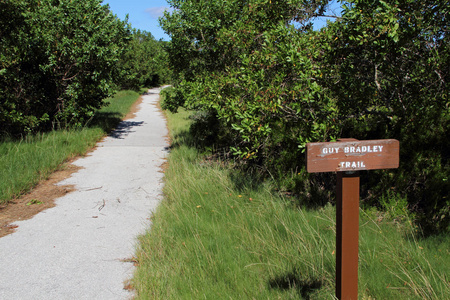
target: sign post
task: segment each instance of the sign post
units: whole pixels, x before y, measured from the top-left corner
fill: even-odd
[[[343,300],[351,299],[358,300],[358,266],[359,232],[359,189],[360,185],[359,170],[366,170],[398,168],[399,162],[399,142],[393,139],[383,140],[371,140],[361,141],[354,139],[342,139],[337,142],[319,143],[310,143],[306,144],[307,152],[307,169],[308,173],[327,172],[337,172],[336,203],[336,298]]]

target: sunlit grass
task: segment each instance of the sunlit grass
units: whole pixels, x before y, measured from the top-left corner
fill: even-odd
[[[404,299],[448,299],[450,295],[450,280],[448,273],[450,266],[450,238],[444,233],[439,236],[434,236],[426,238],[421,238],[413,224],[407,220],[400,224],[389,220],[380,220],[369,214],[362,212],[362,219],[365,223],[361,226],[360,239],[360,290],[364,289],[367,293],[381,299],[399,298]]]
[[[303,210],[294,205],[295,201],[274,193],[270,182],[258,183],[251,176],[241,173],[224,163],[207,160],[185,141],[191,142],[187,129],[189,123],[188,114],[183,111],[177,114],[168,114],[173,145],[165,174],[164,200],[152,218],[152,227],[140,240],[136,255],[138,264],[133,283],[138,294],[137,299],[333,299],[335,279],[335,207],[328,205],[318,210]],[[387,218],[380,218],[380,213],[361,211],[359,293],[361,299],[450,299],[449,279],[447,273],[450,268],[449,239],[446,235],[425,239],[418,239],[416,230],[409,221],[399,224]]]
[[[60,130],[47,133],[41,133],[20,139],[5,139],[0,142],[0,204],[5,203],[27,191],[41,180],[46,178],[55,170],[61,167],[63,163],[73,157],[84,154],[91,148],[116,125],[129,110],[131,106],[139,97],[138,93],[131,91],[121,91],[112,98],[106,100],[111,104],[99,111],[94,119],[86,125],[83,129],[73,130]]]

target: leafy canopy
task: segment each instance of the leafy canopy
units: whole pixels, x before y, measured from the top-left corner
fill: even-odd
[[[126,21],[121,21],[111,13],[107,6],[103,6],[99,0],[76,1],[66,0],[16,0],[14,1],[2,1],[0,19],[1,37],[0,76],[0,120],[2,131],[10,134],[28,132],[41,128],[59,126],[80,125],[93,115],[94,110],[103,105],[103,99],[112,94],[116,72],[116,64],[120,57],[124,47],[130,37],[130,28]]]
[[[363,196],[366,202],[377,204],[378,196],[394,190],[403,196],[407,196],[411,209],[423,216],[423,226],[447,228],[450,218],[448,193],[449,183],[449,82],[449,2],[433,0],[417,1],[413,0],[375,1],[360,0],[342,1],[343,16],[319,31],[311,31],[311,19],[324,14],[328,1],[269,0],[227,1],[210,0],[184,1],[167,1],[176,9],[161,19],[162,28],[173,38],[168,49],[170,63],[174,73],[174,90],[168,94],[164,107],[173,111],[180,107],[200,111],[196,118],[203,123],[194,126],[207,145],[223,148],[245,163],[253,164],[275,176],[283,178],[294,170],[301,178],[295,177],[283,188],[292,189],[305,199],[320,202],[324,195],[320,190],[328,190],[331,179],[324,175],[311,176],[304,173],[304,144],[311,141],[331,141],[343,137],[370,139],[397,138],[401,144],[401,166],[397,171],[375,172],[363,180]]]

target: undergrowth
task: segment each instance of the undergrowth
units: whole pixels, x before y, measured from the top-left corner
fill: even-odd
[[[335,279],[335,209],[330,203],[314,210],[300,207],[294,198],[275,192],[272,181],[257,182],[253,176],[239,171],[227,162],[207,159],[192,144],[192,138],[189,134],[190,119],[188,112],[182,111],[176,114],[168,114],[172,143],[172,147],[165,176],[164,199],[152,219],[152,225],[146,234],[140,237],[136,255],[138,266],[132,283],[137,292],[137,299],[333,299]],[[403,211],[405,203],[400,203],[394,211],[361,210],[360,233],[359,295],[361,299],[450,299],[450,287],[448,273],[450,268],[449,237],[445,235],[422,238],[419,231],[407,216],[398,217]],[[389,203],[395,195],[389,195],[382,201]]]

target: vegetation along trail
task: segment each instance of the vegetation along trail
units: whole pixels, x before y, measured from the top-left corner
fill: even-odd
[[[0,299],[126,299],[132,297],[131,293],[124,288],[134,269],[132,257],[135,249],[136,237],[148,227],[150,214],[156,207],[160,199],[163,173],[159,170],[167,154],[167,130],[164,118],[156,106],[159,96],[160,88],[153,88],[145,95],[139,109],[134,118],[124,121],[88,156],[78,159],[73,163],[82,168],[59,185],[75,185],[75,191],[56,200],[56,206],[45,211],[28,220],[14,223],[19,226],[16,232],[0,239]]]

